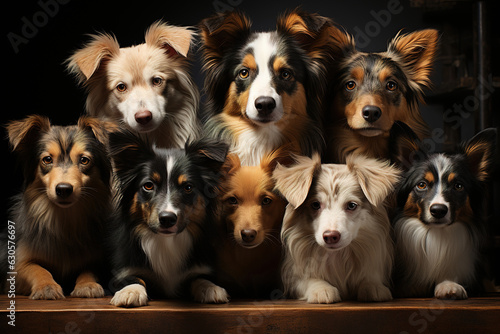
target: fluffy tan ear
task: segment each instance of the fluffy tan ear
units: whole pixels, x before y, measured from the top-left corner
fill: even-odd
[[[437,30],[431,29],[427,29],[406,34],[399,33],[389,44],[388,49],[388,53],[400,58],[404,64],[406,74],[416,83],[421,87],[427,87],[430,85],[430,81],[429,77],[436,54],[439,35]]]
[[[479,181],[483,182],[487,180],[494,169],[495,160],[497,156],[496,148],[497,130],[493,128],[489,128],[480,132],[471,139],[463,144],[461,150],[466,156],[469,168]]]
[[[190,47],[194,32],[188,28],[168,25],[158,20],[149,27],[145,35],[145,40],[146,44],[165,49],[167,54],[174,56],[177,54],[187,57]]]
[[[119,52],[120,47],[116,39],[113,35],[105,34],[100,34],[98,35],[90,35],[92,39],[82,48],[74,53],[71,57],[67,59],[66,64],[68,71],[76,76],[79,83],[83,84],[91,78],[98,69],[103,61],[117,55]]]
[[[226,159],[223,165],[222,170],[224,172],[228,175],[232,175],[241,167],[241,163],[239,158],[237,154],[231,153],[226,156]]]
[[[321,162],[319,154],[314,154],[312,158],[301,156],[294,156],[296,163],[290,167],[286,167],[278,163],[273,173],[273,177],[276,183],[275,188],[277,190],[285,197],[290,204],[296,208],[298,208],[306,199],[315,174],[321,167]]]
[[[108,136],[109,132],[118,131],[119,127],[118,125],[112,122],[104,121],[93,117],[83,116],[78,119],[77,125],[82,129],[91,131],[96,139],[104,145],[108,145]]]
[[[51,126],[50,121],[47,117],[38,115],[31,115],[22,120],[12,121],[6,126],[10,144],[11,144],[13,151],[25,152],[34,148],[34,144],[41,133],[48,132]]]
[[[346,158],[346,164],[351,173],[355,174],[358,180],[364,194],[370,203],[375,206],[382,204],[386,198],[394,188],[395,184],[399,179],[400,171],[395,167],[391,165],[389,161],[383,161],[370,158],[360,155],[351,155]]]

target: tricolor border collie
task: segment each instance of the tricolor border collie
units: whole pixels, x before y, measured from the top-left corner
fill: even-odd
[[[481,251],[484,250],[485,236],[484,205],[487,191],[485,187],[491,173],[495,156],[496,129],[486,129],[461,145],[455,152],[430,154],[424,152],[415,133],[405,124],[397,123],[391,133],[392,152],[396,161],[407,170],[397,192],[397,215],[394,221],[396,248],[396,259],[398,295],[426,297],[432,295],[438,298],[463,299],[468,298],[467,289],[476,290],[484,269],[481,265]]]
[[[321,152],[324,145],[322,135],[322,104],[326,83],[326,64],[331,58],[328,41],[329,29],[333,24],[330,20],[315,14],[309,14],[299,10],[295,10],[277,19],[277,31],[267,32],[251,32],[251,23],[246,16],[238,12],[230,12],[213,16],[202,21],[200,25],[201,29],[204,70],[206,75],[204,89],[207,95],[206,116],[207,120],[205,130],[209,136],[226,140],[230,145],[230,151],[238,155],[243,165],[258,165],[262,157],[285,144],[290,144],[290,150],[299,154],[310,155],[317,151]]]
[[[225,160],[228,145],[205,140],[187,143],[184,149],[165,149],[152,147],[135,134],[128,131],[122,131],[110,134],[110,149],[119,186],[120,195],[118,210],[111,233],[114,237],[113,274],[114,274],[113,287],[117,291],[111,301],[114,306],[133,307],[147,305],[148,296],[177,297],[191,294],[196,301],[219,303],[228,301],[228,296],[225,290],[206,280],[211,274],[211,268],[208,264],[209,247],[208,242],[214,229],[212,225],[215,208],[216,190],[221,175],[219,171]]]

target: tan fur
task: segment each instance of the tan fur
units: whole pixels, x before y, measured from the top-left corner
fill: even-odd
[[[262,297],[269,297],[272,290],[280,287],[279,266],[281,255],[281,245],[279,237],[286,201],[274,192],[274,183],[271,177],[272,171],[278,160],[285,159],[286,153],[282,151],[276,151],[263,159],[259,166],[242,166],[237,156],[233,154],[229,155],[225,166],[228,176],[224,183],[221,197],[224,207],[224,219],[220,226],[221,242],[217,250],[217,266],[216,271],[220,285],[224,286],[233,296],[256,296],[263,293]],[[241,230],[254,230],[258,233],[250,246],[242,241]],[[230,197],[235,197],[238,201],[237,207],[227,202]],[[272,199],[272,203],[265,205],[261,204],[264,198]]]

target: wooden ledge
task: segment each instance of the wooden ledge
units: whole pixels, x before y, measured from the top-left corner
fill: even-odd
[[[5,295],[0,295],[0,333],[156,333],[160,332],[176,333],[180,332],[199,333],[388,333],[500,333],[500,295],[496,295],[459,301],[428,299],[398,299],[390,302],[376,303],[345,302],[329,305],[316,305],[294,300],[266,300],[260,301],[236,300],[224,305],[208,305],[176,300],[152,300],[147,307],[124,309],[109,305],[110,298],[88,299],[73,298],[69,297],[61,301],[35,301],[22,296],[10,299]],[[9,324],[10,300],[15,301],[15,329]]]

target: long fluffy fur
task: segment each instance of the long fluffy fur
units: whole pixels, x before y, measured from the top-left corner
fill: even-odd
[[[288,198],[287,194],[291,193],[298,189],[307,196],[289,204],[285,213],[281,238],[285,248],[285,257],[282,268],[282,277],[286,294],[313,303],[331,303],[346,299],[352,299],[376,301],[392,299],[389,289],[393,255],[389,221],[383,202],[397,180],[399,172],[386,164],[361,157],[350,157],[346,165],[321,165],[318,158],[314,161],[302,160],[301,164],[287,168],[278,166],[273,176],[277,179],[277,189]],[[358,197],[359,211],[355,224],[360,226],[357,234],[347,246],[333,251],[319,244],[316,235],[322,220],[329,219],[333,222],[337,219],[343,220],[332,225],[338,227],[347,222],[348,213],[344,215],[343,208],[336,209],[335,204]],[[326,207],[335,211],[320,212],[315,216],[311,211],[311,201],[321,201],[322,211]],[[303,163],[312,175],[311,181],[304,182],[304,176],[296,173]],[[359,182],[367,182],[372,194],[378,193],[380,196],[367,197]],[[297,181],[296,185],[279,182],[284,179],[292,180],[294,176]],[[345,235],[353,232],[353,225],[347,226]],[[376,165],[377,170],[369,171]],[[333,191],[338,198],[333,199]]]
[[[151,25],[145,35],[145,43],[122,49],[113,35],[103,33],[91,36],[91,41],[71,56],[66,63],[69,72],[76,76],[78,83],[85,87],[87,94],[86,109],[88,114],[95,116],[109,118],[120,124],[141,132],[160,147],[173,147],[182,148],[187,140],[200,136],[200,125],[197,116],[199,104],[199,92],[188,72],[187,56],[194,33],[190,29],[168,25],[159,21]],[[136,106],[134,101],[128,102],[132,111],[124,113],[119,101],[124,94],[115,93],[117,83],[125,82],[130,93],[148,86],[153,78],[143,77],[145,69],[155,75],[161,74],[163,78],[161,94],[153,92],[155,88],[147,89],[147,95],[143,93],[141,102],[144,106]],[[140,112],[143,108],[149,108],[153,113],[153,120],[146,125],[156,124],[143,130],[139,124],[135,122],[133,113]],[[163,107],[157,106],[163,103]],[[162,110],[152,111],[158,108]]]
[[[46,117],[32,115],[23,120],[11,122],[7,128],[13,151],[18,154],[24,169],[25,184],[22,192],[14,198],[14,205],[11,211],[11,219],[16,225],[17,256],[16,261],[16,293],[29,295],[33,299],[58,299],[65,298],[63,288],[74,288],[71,295],[77,297],[103,297],[104,291],[97,281],[103,269],[104,249],[104,226],[111,208],[111,192],[110,188],[111,166],[105,147],[107,140],[105,132],[105,124],[91,118],[81,117],[77,126],[52,126]],[[58,183],[71,182],[76,199],[70,207],[61,207],[51,195],[52,189],[56,184],[50,181],[54,177]],[[90,160],[91,168],[76,172],[80,157],[69,159],[73,151],[82,149]],[[41,158],[50,154],[54,167],[49,171],[43,171]],[[61,171],[66,168],[66,175]]]

